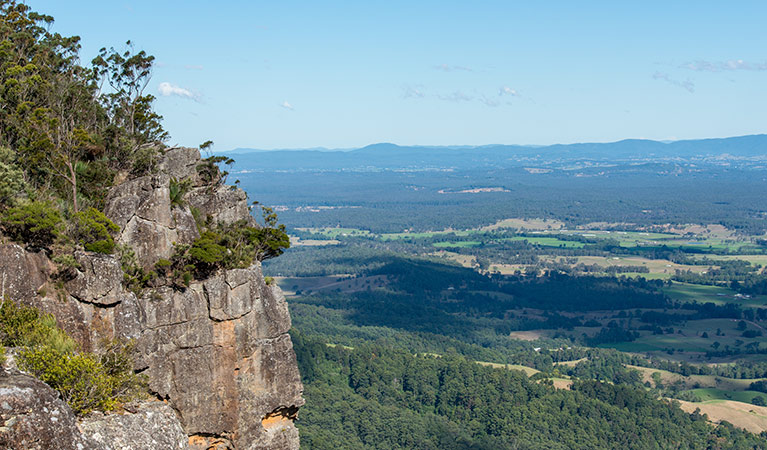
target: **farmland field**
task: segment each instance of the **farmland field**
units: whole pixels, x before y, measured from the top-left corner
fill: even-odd
[[[728,283],[714,280],[708,284],[679,280],[701,280],[744,260],[746,270],[757,275],[767,260],[767,254],[737,254],[741,249],[760,253],[767,249],[753,245],[756,239],[737,235],[723,227],[683,226],[654,231],[599,229],[606,224],[568,228],[563,221],[513,218],[478,228],[376,233],[361,228],[341,227],[298,228],[296,246],[310,251],[339,252],[359,247],[399,252],[414,261],[422,260],[476,273],[493,285],[475,289],[455,282],[465,276],[449,279],[438,297],[453,319],[480,326],[471,335],[488,339],[496,329],[507,329],[503,323],[513,323],[505,338],[542,347],[562,339],[580,346],[585,342],[598,350],[695,365],[760,364],[767,361],[767,331],[754,313],[767,307],[767,295],[744,294]],[[544,280],[553,273],[608,282],[617,278],[648,283],[670,302],[661,307],[637,307],[622,309],[620,300],[614,309],[560,312],[526,302],[519,304],[519,295],[502,291],[505,280],[538,278]],[[767,416],[763,420],[737,405],[757,406],[749,404],[755,397],[767,399],[767,395],[748,390],[751,383],[764,379],[695,374],[684,376],[674,371],[628,364],[623,367],[639,372],[642,385],[665,395],[701,400],[693,404],[712,411],[712,420],[731,420],[758,430],[767,429]],[[349,273],[318,277],[281,277],[276,280],[290,298],[345,295],[380,302],[386,317],[399,295],[412,300],[435,296],[435,291],[412,296],[414,287],[401,285],[402,275],[385,274],[386,265],[373,271],[356,271],[353,256],[336,259],[349,262]],[[699,310],[702,304],[752,310],[747,320],[724,317],[701,317]],[[475,309],[465,318],[454,308],[465,298],[483,299],[484,305],[506,304],[504,313],[485,313]],[[529,377],[542,369],[499,356],[477,360],[489,367],[523,370]],[[435,310],[431,310],[411,325],[412,302],[403,317],[405,329],[426,330]],[[372,322],[360,310],[353,309],[341,316],[368,327]],[[562,374],[590,361],[582,357],[554,365]],[[553,386],[568,389],[573,380],[548,374]],[[626,339],[601,339],[606,331],[618,328],[626,335]],[[322,325],[322,329],[339,330],[353,325]],[[560,325],[548,325],[553,317],[559,317]],[[428,283],[432,275],[423,273],[422,281]],[[362,336],[375,328],[363,328]],[[389,300],[375,295],[394,296]],[[612,225],[626,228],[627,224]]]
[[[700,388],[687,391],[694,394],[703,402],[719,400],[729,400],[747,403],[752,403],[753,399],[757,397],[761,398],[767,405],[767,394],[753,391],[732,391],[713,388]]]

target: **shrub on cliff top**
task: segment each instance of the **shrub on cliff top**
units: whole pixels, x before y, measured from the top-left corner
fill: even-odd
[[[114,252],[115,248],[115,243],[112,234],[119,231],[119,227],[115,224],[101,212],[92,207],[88,209],[74,214],[72,221],[72,230],[73,238],[83,245],[86,250],[101,253],[110,254]]]
[[[265,227],[250,227],[244,219],[228,225],[220,224],[215,228],[206,230],[190,245],[176,245],[172,257],[168,260],[161,259],[155,266],[156,273],[167,280],[173,287],[182,288],[188,286],[193,278],[202,279],[221,269],[246,268],[259,261],[280,255],[291,243],[283,225],[277,225],[276,216],[270,209],[265,208]]]
[[[0,306],[0,334],[4,346],[21,347],[18,357],[19,368],[32,374],[56,390],[77,415],[83,415],[95,410],[110,411],[120,404],[131,400],[145,391],[145,379],[133,372],[130,356],[131,345],[120,341],[107,342],[99,355],[86,352],[76,352],[76,342],[56,325],[56,321],[51,315],[42,313],[35,308],[16,305],[13,301],[5,299]]]
[[[6,234],[15,241],[39,248],[49,248],[61,234],[62,218],[58,210],[49,203],[45,202],[34,201],[9,208],[3,215],[1,221]]]
[[[58,327],[54,318],[48,314],[43,314],[36,308],[19,305],[8,299],[4,299],[0,308],[0,335],[2,339],[2,344],[9,347],[26,347],[47,346],[61,352],[73,352],[76,346],[74,341],[63,331]]]
[[[220,243],[222,239],[220,234],[212,231],[205,231],[194,242],[187,252],[188,261],[195,266],[197,272],[203,277],[222,266],[228,252],[227,248]]]

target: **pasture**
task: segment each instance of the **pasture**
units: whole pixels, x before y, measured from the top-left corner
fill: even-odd
[[[718,423],[722,421],[726,421],[737,427],[745,429],[754,433],[760,433],[767,430],[767,407],[763,407],[735,401],[727,400],[717,400],[705,402],[690,402],[678,400],[672,400],[678,403],[683,410],[691,414],[698,409],[701,414],[706,414],[711,422]]]
[[[759,397],[767,403],[767,394],[761,392],[751,391],[732,391],[713,388],[700,388],[687,391],[692,393],[698,397],[701,402],[705,402],[719,400],[725,400],[736,401],[750,404],[754,398]]]

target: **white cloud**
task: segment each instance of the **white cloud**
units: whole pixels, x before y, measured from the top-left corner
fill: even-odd
[[[426,95],[423,86],[417,85],[419,86],[411,86],[407,85],[403,86],[403,90],[402,97],[405,98],[424,98]]]
[[[196,100],[197,96],[191,91],[187,89],[180,87],[167,82],[162,82],[158,87],[159,95],[166,96],[176,96],[189,99]]]
[[[669,74],[661,72],[655,72],[653,75],[653,79],[657,80],[661,80],[675,86],[680,87],[686,90],[691,93],[695,93],[695,85],[692,81],[688,79],[683,81],[672,78]]]
[[[520,96],[519,92],[507,86],[506,86],[499,88],[499,96],[509,95],[515,97],[520,97]]]
[[[463,66],[443,64],[438,64],[440,65],[434,66],[434,69],[440,70],[446,72],[458,71],[462,71],[473,72],[473,69],[469,67]]]
[[[767,62],[757,63],[736,59],[738,60],[716,61],[699,60],[682,64],[680,67],[691,70],[712,72],[744,70],[749,71],[767,71]]]
[[[472,97],[460,91],[455,91],[447,95],[438,95],[438,99],[442,100],[454,102],[467,102],[472,100]]]
[[[489,107],[498,107],[504,105],[512,105],[511,101],[507,101],[497,98],[503,96],[522,97],[517,91],[507,87],[500,88],[498,95],[490,94],[481,92],[476,89],[468,93],[462,90],[454,90],[451,92],[430,92],[422,85],[402,85],[402,99],[414,99],[437,100],[456,103],[470,103],[477,102]]]
[[[479,99],[479,101],[487,106],[492,107],[496,107],[500,105],[500,104],[501,103],[496,100],[487,97],[483,95]]]
[[[294,109],[293,105],[291,105],[288,101],[284,101],[279,105],[283,108],[293,111]]]

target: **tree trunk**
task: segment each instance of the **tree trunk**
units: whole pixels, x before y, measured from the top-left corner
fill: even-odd
[[[69,181],[72,187],[73,199],[73,205],[74,213],[78,213],[79,211],[77,197],[77,186],[76,173],[75,168],[71,161],[67,161],[67,166],[70,172],[70,176]]]

